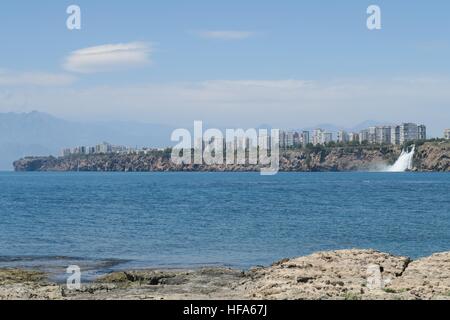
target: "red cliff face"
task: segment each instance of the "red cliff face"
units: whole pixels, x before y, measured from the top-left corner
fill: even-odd
[[[258,165],[176,165],[171,162],[169,156],[163,152],[157,152],[149,155],[139,154],[112,154],[81,156],[74,156],[57,158],[51,157],[46,158],[38,157],[25,158],[14,162],[15,171],[93,171],[145,172],[158,171],[156,172],[172,171],[259,171],[262,167]],[[396,160],[401,152],[401,148],[397,146],[385,146],[381,147],[371,146],[319,148],[292,150],[282,152],[280,159],[280,171],[304,172],[337,171],[381,171]],[[437,171],[446,172],[450,171],[450,142],[427,142],[417,148],[414,160],[414,171]]]
[[[420,171],[429,171],[450,172],[450,142],[435,142],[433,143],[427,143],[421,146],[418,150],[415,156],[415,170]]]

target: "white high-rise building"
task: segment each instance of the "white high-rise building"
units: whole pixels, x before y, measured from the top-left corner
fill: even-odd
[[[376,139],[375,138],[375,143],[380,144],[390,144],[391,140],[391,127],[389,126],[378,126],[380,127],[376,127],[375,133]]]
[[[312,142],[314,145],[325,144],[330,142],[333,141],[332,137],[332,133],[324,131],[323,129],[315,129],[313,132]]]
[[[106,154],[111,152],[111,145],[109,143],[105,142],[103,142],[103,143],[96,146],[95,148],[95,152],[99,154]]]
[[[282,148],[286,148],[287,144],[287,136],[286,132],[282,131],[280,131],[279,134],[279,146]]]
[[[341,143],[345,143],[349,142],[349,134],[345,131],[342,130],[337,133],[337,142]]]
[[[322,143],[322,135],[324,132],[324,130],[320,129],[316,129],[312,131],[314,132],[313,133],[312,140],[313,145],[317,145]]]
[[[286,134],[286,147],[288,148],[292,148],[294,145],[294,138],[295,132],[291,131],[288,131]]]
[[[391,129],[391,144],[395,145],[399,145],[400,143],[400,126],[396,125],[398,126],[392,126]]]
[[[322,136],[322,144],[324,144],[329,143],[333,141],[333,137],[331,132],[324,132]]]
[[[418,139],[418,128],[417,124],[411,123],[404,123],[400,125],[400,136],[399,143],[402,144],[409,141],[413,141]]]
[[[359,142],[359,134],[357,133],[352,133],[354,132],[350,133],[349,134],[349,142]]]
[[[71,155],[72,153],[70,148],[66,148],[61,151],[63,152],[61,152],[63,157],[66,157]]]
[[[426,140],[427,138],[426,126],[424,125],[419,125],[418,128],[418,140]]]
[[[301,145],[301,134],[297,132],[295,132],[294,135],[294,146],[297,147]]]
[[[311,142],[310,139],[310,132],[308,131],[303,131],[301,134],[301,144],[302,142],[303,146],[305,146]]]
[[[369,130],[367,129],[363,130],[362,130],[359,135],[359,141],[360,143],[369,142]]]
[[[269,134],[270,133],[264,133],[264,134],[260,132],[258,138],[258,145],[260,149],[265,150],[270,150],[271,148],[271,138]]]
[[[368,130],[369,132],[368,141],[371,145],[372,144],[376,143],[377,127],[373,126],[371,128],[370,126]]]

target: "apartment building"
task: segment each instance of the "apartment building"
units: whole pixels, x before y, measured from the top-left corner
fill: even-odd
[[[301,142],[304,146],[310,143],[311,142],[310,137],[310,132],[308,131],[302,131],[301,136]]]
[[[400,137],[399,141],[401,145],[407,142],[417,140],[418,138],[418,128],[417,124],[411,123],[404,123],[400,125]]]
[[[349,142],[349,134],[345,131],[342,130],[337,133],[337,142],[341,143],[345,143]]]

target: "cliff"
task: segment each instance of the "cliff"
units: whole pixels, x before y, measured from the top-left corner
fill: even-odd
[[[64,157],[27,157],[14,162],[15,171],[81,171],[92,172],[99,171],[142,172],[189,171],[259,171],[262,167],[258,165],[175,165],[170,160],[170,152],[166,151],[156,152],[149,154],[106,154],[84,155]],[[395,162],[401,152],[401,148],[397,146],[348,146],[344,147],[315,147],[304,149],[284,151],[280,157],[280,171],[309,172],[332,171],[373,171],[381,169]],[[418,147],[414,160],[414,171],[450,171],[450,142],[426,142]]]
[[[420,171],[443,171],[450,172],[450,141],[446,142],[440,142],[426,143],[420,146],[415,156],[415,170]]]

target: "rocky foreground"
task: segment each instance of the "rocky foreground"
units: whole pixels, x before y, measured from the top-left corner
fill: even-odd
[[[38,272],[18,270],[0,270],[0,299],[41,299],[64,300],[95,299],[148,299],[152,300],[195,299],[201,300],[216,299],[306,299],[334,299],[343,300],[376,299],[396,300],[401,299],[441,299],[450,300],[450,252],[435,254],[429,257],[413,261],[406,257],[401,257],[370,250],[341,250],[343,251],[322,252],[304,257],[283,260],[268,267],[259,267],[246,271],[218,268],[209,268],[194,270],[144,270],[112,273],[99,279],[94,283],[83,285],[79,291],[70,291],[65,286],[48,283],[44,274]]]

